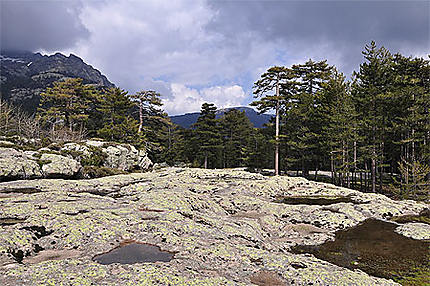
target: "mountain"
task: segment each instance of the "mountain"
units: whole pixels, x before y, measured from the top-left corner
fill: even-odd
[[[27,111],[34,112],[38,105],[40,98],[40,94],[55,81],[62,80],[66,78],[82,78],[85,84],[93,84],[97,86],[114,87],[114,85],[99,71],[86,63],[80,58],[72,54],[68,57],[60,53],[48,56],[38,53],[10,51],[0,51],[0,92],[1,98],[21,106]]]
[[[249,119],[254,126],[255,127],[260,128],[271,119],[272,115],[266,114],[261,114],[257,112],[253,109],[248,107],[234,107],[228,108],[218,110],[216,116],[219,119],[223,114],[229,110],[234,109],[245,112],[245,114]],[[170,116],[171,121],[176,124],[182,127],[186,128],[190,128],[197,120],[200,115],[199,111],[194,113],[188,113],[181,115]]]

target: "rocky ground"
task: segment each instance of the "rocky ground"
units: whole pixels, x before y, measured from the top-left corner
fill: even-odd
[[[334,238],[336,231],[354,226],[369,218],[384,219],[404,215],[415,215],[428,208],[428,204],[411,201],[394,201],[382,195],[365,193],[291,177],[267,177],[238,170],[210,170],[179,168],[168,168],[151,172],[122,175],[86,180],[42,179],[5,182],[0,184],[0,285],[260,285],[397,285],[394,281],[371,276],[359,270],[346,269],[316,258],[310,254],[294,254],[289,250],[297,244],[314,245]],[[125,241],[136,241],[157,245],[163,250],[174,252],[174,258],[168,262],[102,265],[92,259],[118,246]],[[397,232],[416,239],[430,240],[430,231],[426,223],[399,224]],[[306,196],[317,199],[334,199],[336,203],[315,205],[280,203],[285,196]]]

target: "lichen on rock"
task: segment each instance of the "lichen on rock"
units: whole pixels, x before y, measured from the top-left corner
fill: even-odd
[[[284,177],[265,177],[240,170],[210,170],[179,168],[164,168],[153,172],[119,175],[86,180],[42,179],[0,183],[0,218],[24,218],[0,228],[0,285],[24,285],[85,285],[89,284],[116,285],[250,285],[254,282],[272,278],[285,284],[306,285],[311,282],[315,285],[396,285],[395,281],[371,276],[361,271],[347,269],[316,258],[308,254],[292,254],[289,249],[298,244],[315,245],[334,238],[335,232],[358,224],[368,218],[385,219],[391,215],[418,214],[429,205],[408,201],[394,201],[382,195],[366,194],[327,184],[310,182],[304,179]],[[128,265],[115,264],[102,265],[92,261],[95,256],[107,252],[129,240],[143,242],[158,246],[163,250],[175,252],[174,258],[170,262],[139,263]],[[354,202],[341,202],[328,205],[289,205],[275,202],[278,196],[319,196],[354,197]],[[44,258],[39,253],[74,253],[54,260]],[[22,251],[24,264],[17,264],[13,254]],[[18,193],[9,193],[24,188],[37,188],[38,192]],[[7,192],[7,196],[2,196],[2,191]]]

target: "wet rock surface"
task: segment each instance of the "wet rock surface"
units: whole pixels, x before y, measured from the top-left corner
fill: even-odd
[[[292,248],[294,253],[311,253],[319,258],[350,269],[360,269],[372,275],[380,277],[397,279],[398,278],[413,275],[414,269],[418,267],[425,269],[430,269],[430,241],[421,241],[429,238],[424,236],[415,235],[411,235],[410,232],[404,230],[408,237],[402,235],[402,231],[398,231],[397,224],[380,220],[368,219],[367,220],[350,229],[337,232],[334,241],[328,241],[321,245],[313,246],[297,246]],[[421,231],[430,234],[430,228]]]
[[[0,218],[16,219],[13,224],[2,225],[0,229],[0,285],[38,285],[42,284],[67,285],[266,285],[398,285],[393,280],[377,277],[354,268],[340,266],[307,253],[292,254],[292,247],[299,245],[317,245],[335,239],[336,232],[356,226],[368,219],[387,220],[395,216],[418,215],[430,205],[411,201],[394,201],[382,195],[360,192],[321,183],[310,182],[301,178],[279,177],[267,177],[238,170],[212,170],[169,168],[147,173],[120,175],[89,180],[41,179],[0,183]],[[146,243],[175,254],[171,261],[102,264],[92,260],[99,255],[120,247],[121,243],[130,240]],[[273,202],[279,198],[293,196],[350,198],[353,202],[339,202],[326,205],[310,204],[287,204]],[[35,188],[41,192],[12,192],[26,188]],[[7,190],[7,197],[1,191]]]

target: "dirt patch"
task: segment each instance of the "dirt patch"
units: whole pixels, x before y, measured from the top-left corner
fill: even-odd
[[[251,283],[261,286],[282,286],[286,285],[286,282],[281,278],[279,274],[273,271],[269,271],[263,270],[252,275],[250,279]]]
[[[63,259],[79,257],[81,254],[81,252],[77,250],[55,250],[51,249],[53,250],[43,250],[39,252],[36,256],[32,257],[25,258],[22,262],[26,264],[34,264],[50,260],[63,260]]]

